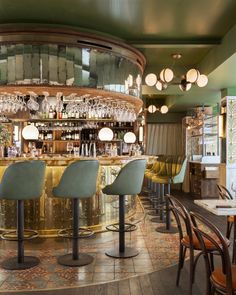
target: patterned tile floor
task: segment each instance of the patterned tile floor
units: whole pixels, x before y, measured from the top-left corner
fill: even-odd
[[[129,277],[165,268],[177,263],[178,259],[178,234],[162,234],[154,231],[158,224],[150,222],[150,217],[142,212],[140,205],[137,216],[141,217],[142,213],[144,217],[138,225],[138,230],[134,232],[126,234],[126,244],[130,246],[134,246],[138,248],[140,253],[137,257],[123,260],[110,258],[105,255],[106,250],[118,246],[118,234],[110,232],[100,233],[93,238],[80,240],[80,245],[81,251],[93,255],[94,259],[92,264],[78,268],[66,267],[57,264],[56,257],[68,252],[70,248],[70,244],[67,240],[59,239],[38,239],[25,244],[25,254],[39,257],[41,262],[38,266],[28,270],[18,271],[7,271],[0,268],[0,292],[8,290],[52,289],[60,287],[79,286],[85,285],[93,283],[110,281]],[[0,241],[0,262],[5,258],[15,254],[15,244],[12,242]]]

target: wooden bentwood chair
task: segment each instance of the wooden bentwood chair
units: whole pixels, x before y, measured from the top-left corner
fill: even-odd
[[[219,193],[219,197],[224,200],[231,200],[235,199],[233,197],[227,188],[222,185],[218,184],[217,183],[217,188]],[[227,221],[226,238],[229,239],[230,237],[230,235],[233,227],[234,221],[234,216],[227,216]]]
[[[192,294],[192,286],[194,282],[194,277],[196,265],[200,256],[203,254],[202,247],[197,237],[193,231],[192,226],[191,218],[189,213],[183,204],[178,200],[172,196],[167,195],[168,200],[170,204],[170,208],[175,218],[177,225],[179,233],[179,258],[176,285],[179,286],[180,274],[184,264],[186,254],[186,250],[189,249],[190,259],[190,267],[189,290],[189,294]],[[206,250],[210,257],[211,269],[214,269],[213,255],[216,249],[215,245],[209,240],[205,240],[205,246]],[[194,257],[194,251],[201,251],[196,255]]]
[[[199,214],[190,212],[190,213],[193,224],[193,229],[200,243],[203,250],[205,261],[207,276],[207,295],[218,293],[216,294],[222,294],[231,295],[236,294],[236,265],[232,265],[228,249],[228,242],[216,226]],[[212,271],[209,259],[208,251],[205,246],[206,245],[205,241],[207,240],[214,245],[216,254],[219,254],[221,258],[221,266],[216,268]],[[200,229],[199,225],[204,225],[204,231]],[[210,231],[212,234],[206,233],[205,228]]]

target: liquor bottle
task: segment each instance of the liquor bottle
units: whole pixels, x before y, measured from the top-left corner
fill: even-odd
[[[53,114],[53,118],[56,119],[57,119],[57,114],[56,107],[54,107]]]
[[[52,107],[50,104],[49,113],[49,119],[54,119],[54,112]]]

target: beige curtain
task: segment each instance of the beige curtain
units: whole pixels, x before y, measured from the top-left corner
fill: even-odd
[[[156,155],[160,154],[169,155],[182,155],[183,153],[182,130],[182,124],[165,123],[163,124],[148,124],[147,129],[147,154],[150,155]]]

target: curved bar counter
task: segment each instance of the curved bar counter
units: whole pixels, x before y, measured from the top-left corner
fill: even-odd
[[[44,192],[40,199],[25,202],[25,228],[37,230],[41,236],[52,236],[56,235],[58,230],[63,228],[67,228],[71,226],[72,215],[71,208],[71,199],[60,199],[52,197],[52,188],[57,185],[64,170],[70,163],[81,158],[56,157],[50,158],[39,158],[45,161],[47,165],[45,179],[45,185]],[[102,231],[107,224],[114,223],[118,216],[118,197],[104,195],[101,189],[106,185],[112,183],[122,166],[129,161],[135,159],[136,157],[121,156],[123,157],[98,157],[100,164],[96,194],[92,198],[86,199],[80,201],[80,211],[81,225],[84,227],[89,227],[96,231]],[[8,200],[0,200],[0,230],[11,229],[16,227],[16,203]],[[0,158],[0,180],[8,164],[28,159],[32,160],[36,158]],[[136,199],[126,196],[126,214],[130,216],[135,213]]]

